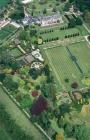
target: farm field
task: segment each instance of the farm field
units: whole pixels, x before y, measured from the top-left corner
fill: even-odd
[[[16,58],[22,55],[21,51],[17,48],[14,48],[10,50],[11,54]]]
[[[11,0],[0,0],[0,8],[1,8],[7,5]]]
[[[8,37],[14,32],[16,31],[16,28],[13,26],[9,24],[7,25],[0,30],[0,42]]]
[[[39,139],[40,140],[46,140],[46,138],[42,136],[44,135],[40,133],[38,129],[37,131],[37,129],[25,116],[20,110],[11,100],[2,88],[0,85],[0,102],[6,106],[6,110],[8,111],[8,114],[9,112],[12,118],[13,119],[14,119],[19,126],[28,134],[32,135],[34,139],[35,140]]]
[[[53,72],[57,81],[58,85],[57,85],[59,90],[65,90],[70,91],[72,89],[71,86],[72,83],[77,82],[79,86],[79,88],[82,88],[86,86],[82,84],[82,78],[83,80],[84,76],[88,76],[89,77],[90,75],[89,73],[90,69],[90,65],[89,63],[90,57],[89,53],[90,54],[89,50],[90,51],[86,42],[82,43],[81,41],[80,43],[72,45],[65,47],[60,46],[55,48],[50,49],[46,49],[45,52],[48,59],[50,66],[51,64],[52,70]],[[80,66],[81,70],[82,68],[83,74],[80,70],[71,58],[71,57],[68,51],[67,52],[67,47],[68,47],[72,54],[76,57],[77,61]],[[68,82],[66,82],[66,79],[68,79]],[[84,54],[86,53],[87,55]]]

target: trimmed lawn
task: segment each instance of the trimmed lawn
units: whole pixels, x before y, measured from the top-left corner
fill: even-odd
[[[57,29],[53,29],[53,32],[49,33],[39,34],[39,36],[42,36],[43,40],[49,39],[57,37],[59,37],[59,39],[64,39],[65,35],[69,35],[74,33],[78,33],[79,32],[78,29],[74,28],[65,30],[60,30],[58,27]]]
[[[0,102],[6,106],[6,110],[8,111],[8,114],[9,112],[13,120],[14,119],[16,121],[17,125],[18,125],[28,134],[33,136],[34,140],[45,140],[47,139],[43,136],[42,132],[41,134],[40,132],[27,118],[20,110],[11,100],[2,88],[0,85]]]
[[[86,29],[85,29],[83,25],[81,26],[77,26],[78,31],[79,30],[81,35],[83,36],[88,35],[88,33]]]
[[[62,89],[64,90],[68,90],[72,89],[70,87],[71,83],[77,81],[77,79],[79,84],[80,81],[78,80],[80,76],[80,73],[77,68],[72,62],[71,58],[69,56],[67,51],[65,47],[55,47],[57,48],[49,49],[45,50],[47,57],[51,66],[53,71],[54,71],[55,76],[58,81],[58,85],[59,83],[58,87],[61,87],[61,91]],[[65,79],[69,79],[69,83],[65,83]]]
[[[22,53],[18,48],[14,48],[10,50],[11,54],[15,57],[19,57],[23,54]]]
[[[0,140],[12,140],[10,136],[8,134],[3,127],[1,123],[0,124]]]
[[[0,40],[2,40],[10,34],[2,29],[0,31]]]
[[[48,28],[44,28],[39,30],[39,32],[38,36],[40,36],[44,39],[43,40],[51,39],[57,37],[62,40],[63,39],[64,39],[66,35],[70,35],[73,34],[78,33],[82,36],[87,35],[88,34],[86,30],[83,26],[78,26],[74,28],[64,30],[60,30],[60,27],[64,27],[68,25],[66,24],[56,27],[52,28],[53,30],[53,32],[45,33],[41,34],[41,33],[46,31],[50,31],[50,29]]]
[[[79,43],[73,44],[69,46],[69,47],[72,52],[76,57],[78,61],[78,62],[83,70],[84,74],[87,74],[85,75],[90,76],[90,48],[88,44],[86,43],[88,42],[81,42]]]
[[[16,29],[15,27],[9,24],[7,25],[0,30],[0,41],[4,40],[6,38],[12,34]]]
[[[85,22],[85,23],[89,29],[90,31],[90,22],[88,23]]]
[[[1,8],[7,5],[11,0],[0,0],[0,8]]]
[[[69,46],[67,46],[74,56],[76,57],[77,61],[83,72],[84,73],[81,73],[74,61],[73,62],[69,53],[66,48],[67,47],[61,47],[63,46],[59,47],[61,46],[54,48],[50,49],[46,49],[45,52],[48,59],[50,65],[51,65],[53,73],[54,73],[57,83],[57,85],[56,83],[58,89],[61,90],[65,90],[69,91],[73,88],[71,88],[71,84],[74,82],[77,82],[79,86],[79,88],[82,88],[86,86],[82,84],[82,78],[83,80],[84,76],[86,76],[90,77],[90,62],[89,64],[90,56],[90,48],[89,50],[88,46],[86,42],[82,42],[74,44],[73,44]],[[69,82],[66,82],[65,79],[68,79]]]
[[[16,29],[13,25],[7,24],[3,29],[6,31],[11,32],[15,30]]]

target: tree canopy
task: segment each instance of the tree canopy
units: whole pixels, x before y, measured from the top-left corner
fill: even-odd
[[[78,8],[82,11],[89,10],[90,12],[90,1],[88,0],[69,0],[70,3],[75,3]]]

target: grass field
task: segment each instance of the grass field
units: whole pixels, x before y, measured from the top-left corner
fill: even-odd
[[[69,46],[69,47],[72,52],[77,58],[80,65],[83,71],[86,75],[90,76],[90,46],[85,42],[81,42],[79,43],[73,44]]]
[[[90,22],[86,23],[85,21],[85,23],[89,30],[90,30]]]
[[[4,40],[5,39],[11,35],[16,29],[15,27],[9,24],[7,25],[0,30],[0,41]]]
[[[45,3],[44,4],[40,4],[38,0],[33,0],[35,1],[31,2],[28,8],[28,12],[31,13],[33,10],[33,15],[36,16],[37,16],[43,13],[43,11],[46,7],[47,10],[46,15],[54,14],[52,12],[52,10],[55,6],[56,8],[56,9],[62,12],[64,8],[64,3],[61,3],[59,0],[58,2],[54,0],[50,1],[52,0],[49,0]],[[33,8],[33,4],[35,7],[36,8]]]
[[[60,38],[58,39],[62,39],[66,36],[64,35],[69,35],[73,33],[78,33],[79,32],[78,29],[74,28],[71,29],[63,31],[62,31],[58,29],[53,31],[55,32],[49,33],[48,33],[41,35],[43,39],[44,40],[53,38],[58,37]]]
[[[0,85],[0,102],[6,106],[6,109],[11,116],[13,120],[14,119],[19,126],[28,134],[33,136],[34,140],[46,140],[45,136],[44,138],[43,135],[38,131],[40,130],[37,130],[35,126],[25,117],[27,116],[24,116],[24,115],[16,105],[15,105],[4,91]]]
[[[7,5],[11,0],[0,0],[0,8],[1,8]]]
[[[80,42],[81,43],[72,44],[74,45],[67,46],[75,57],[76,57],[77,61],[83,72],[84,73],[81,73],[77,66],[72,60],[70,55],[66,48],[67,47],[58,47],[50,49],[46,49],[45,52],[50,64],[52,68],[52,70],[54,74],[58,84],[59,90],[66,90],[70,91],[71,89],[71,85],[73,82],[77,82],[79,86],[79,88],[81,88],[85,86],[86,85],[83,85],[81,81],[83,78],[85,74],[85,76],[87,75],[90,79],[90,62],[89,64],[90,56],[90,48],[89,50],[88,45],[85,41],[84,43]],[[64,79],[68,79],[69,81],[68,83],[64,81],[66,80]]]
[[[43,40],[51,39],[57,37],[62,40],[63,39],[64,39],[66,35],[70,35],[73,34],[78,33],[82,36],[87,35],[88,34],[86,30],[83,26],[78,26],[74,28],[64,30],[60,30],[60,29],[59,25],[58,27],[51,28],[53,29],[53,32],[45,33],[42,34],[42,32],[49,31],[51,30],[47,28],[40,29],[39,32],[38,36],[40,36],[44,39]],[[67,25],[66,23],[65,26]],[[61,26],[62,28],[62,25]],[[63,26],[64,28],[64,25]]]
[[[5,130],[2,123],[0,123],[0,140],[13,140],[11,138]]]
[[[22,55],[21,51],[17,48],[14,48],[10,50],[10,51],[13,56],[17,58],[18,57]]]

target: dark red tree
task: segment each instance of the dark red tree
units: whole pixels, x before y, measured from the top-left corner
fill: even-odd
[[[35,89],[32,93],[33,98],[34,97],[38,96],[38,91],[35,91]]]
[[[30,111],[32,115],[36,115],[36,116],[40,114],[44,111],[47,110],[47,103],[46,99],[42,96],[39,96],[39,97],[36,101],[32,106],[30,110]]]

